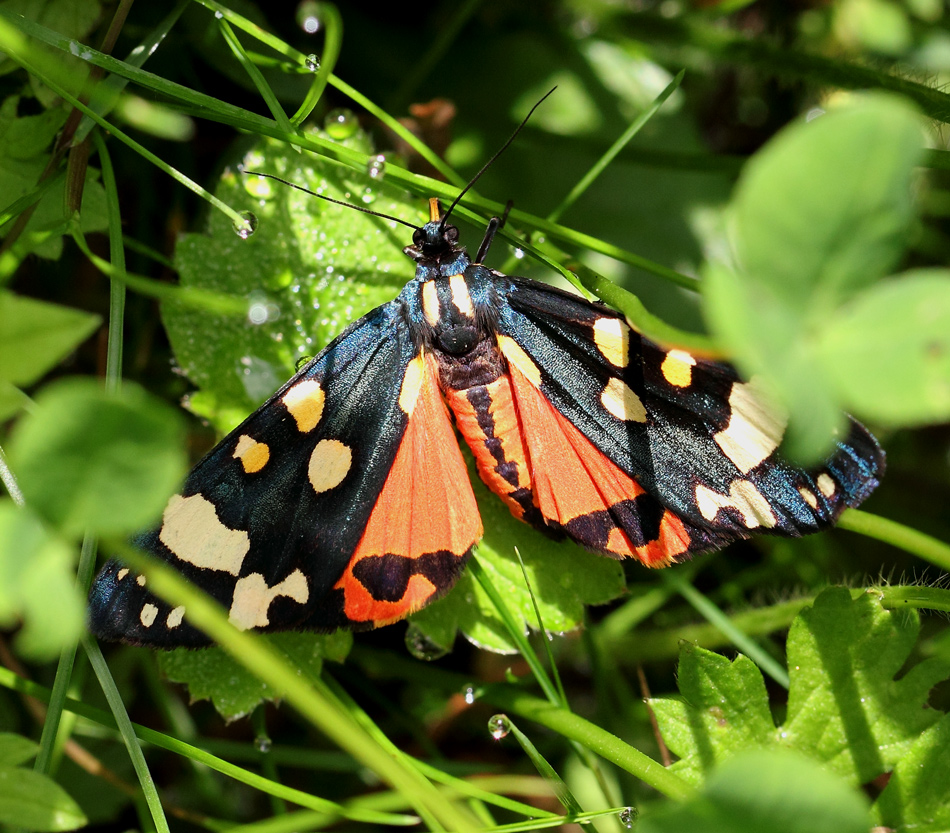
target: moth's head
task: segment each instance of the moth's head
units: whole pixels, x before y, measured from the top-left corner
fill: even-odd
[[[430,221],[413,232],[412,245],[406,248],[405,252],[416,261],[428,258],[437,258],[446,253],[458,250],[459,231],[455,226],[446,222],[447,216],[442,214],[441,207],[437,199],[433,197],[430,201]]]

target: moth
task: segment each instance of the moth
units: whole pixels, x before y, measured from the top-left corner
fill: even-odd
[[[428,223],[416,229],[406,252],[416,263],[415,275],[397,297],[353,323],[200,461],[168,504],[159,527],[139,537],[137,545],[170,564],[221,603],[238,629],[368,629],[398,621],[449,591],[483,532],[458,435],[470,448],[480,477],[517,517],[553,538],[568,538],[595,552],[659,568],[760,532],[798,537],[831,526],[846,507],[859,505],[879,483],[885,456],[873,436],[854,420],[828,460],[809,470],[790,465],[778,455],[785,420],[766,402],[755,381],[744,381],[731,365],[659,346],[632,329],[620,312],[544,284],[494,271],[482,263],[499,222],[493,219],[475,257],[470,257],[437,200],[432,199]],[[189,624],[187,611],[150,595],[144,577],[111,560],[98,575],[90,597],[90,628],[100,638],[165,648],[208,644],[205,635]]]

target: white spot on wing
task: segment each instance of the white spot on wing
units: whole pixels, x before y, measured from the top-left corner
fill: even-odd
[[[805,501],[813,510],[818,508],[817,496],[808,488],[803,486],[798,489],[800,494]]]
[[[685,351],[674,349],[667,353],[661,365],[661,372],[668,383],[676,387],[687,388],[692,382],[692,368],[696,363],[696,359]]]
[[[166,627],[170,629],[177,628],[181,623],[185,614],[185,606],[177,606],[170,611],[166,620]]]
[[[622,380],[615,378],[610,378],[601,394],[601,403],[606,410],[618,419],[626,421],[646,422],[646,412],[640,397]]]
[[[218,570],[238,576],[250,545],[247,533],[241,530],[231,530],[221,522],[212,503],[199,494],[185,498],[179,495],[172,496],[165,510],[159,537],[163,544],[178,558],[202,569]]]
[[[331,439],[325,439],[317,443],[311,455],[308,470],[308,477],[314,491],[318,493],[324,492],[334,488],[341,483],[351,468],[352,460],[352,453],[350,448],[339,440]]]
[[[441,316],[440,305],[438,297],[437,288],[434,280],[429,280],[424,283],[422,287],[422,306],[424,317],[431,327],[435,327],[438,323]]]
[[[540,388],[542,379],[540,369],[520,345],[508,336],[498,335],[497,341],[499,348],[509,363],[517,368],[534,387]]]
[[[418,400],[420,391],[423,383],[426,370],[424,357],[420,354],[413,358],[406,367],[400,390],[399,405],[402,411],[407,415],[411,415]]]
[[[696,502],[703,517],[710,522],[714,521],[718,512],[723,509],[733,508],[739,513],[745,526],[750,529],[761,527],[772,528],[776,526],[777,520],[767,500],[749,480],[736,479],[731,483],[728,495],[721,494],[701,484],[696,486],[695,491]]]
[[[139,587],[144,587],[146,584],[146,579],[144,575],[138,575],[136,578],[136,582]]]
[[[623,368],[627,366],[629,358],[629,345],[630,329],[627,324],[619,319],[610,317],[604,317],[596,320],[593,325],[593,335],[595,344],[600,352],[609,363],[618,368]]]
[[[730,419],[726,428],[714,435],[714,439],[724,453],[736,466],[741,473],[746,474],[769,457],[781,442],[787,419],[766,397],[754,380],[747,383],[734,382],[729,397]]]
[[[158,607],[155,605],[147,602],[142,608],[140,614],[140,622],[146,628],[151,627],[155,620],[159,611]]]
[[[319,382],[312,380],[303,380],[286,391],[281,400],[297,424],[298,430],[304,433],[311,431],[316,427],[322,417],[325,400],[325,394]]]
[[[829,474],[823,472],[816,478],[816,484],[821,492],[826,498],[830,498],[835,494],[836,488],[836,484]]]
[[[275,586],[269,587],[261,573],[253,573],[240,579],[236,584],[229,613],[229,620],[240,630],[263,627],[269,624],[268,611],[271,603],[277,596],[284,596],[292,599],[300,604],[305,604],[309,598],[309,588],[305,577],[299,568]]]
[[[116,577],[118,581],[122,581],[130,572],[128,568],[121,568],[118,572]]]

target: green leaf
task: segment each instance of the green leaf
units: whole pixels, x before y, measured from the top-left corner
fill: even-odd
[[[29,507],[18,507],[8,500],[1,500],[0,505],[0,626],[8,628],[21,621],[23,625],[15,639],[18,650],[37,660],[52,660],[64,647],[75,641],[82,629],[85,604],[75,587],[72,550],[64,541],[50,534]]]
[[[18,109],[21,99],[20,95],[10,95],[0,105],[0,155],[12,161],[21,162],[44,154],[65,120],[66,114],[63,109],[47,110],[37,115],[19,116]],[[9,197],[9,192],[4,192],[5,196]]]
[[[895,426],[905,426],[950,420],[950,270],[924,269],[905,273],[863,292],[830,321],[821,339],[821,349],[831,380],[848,408],[877,422]]]
[[[38,744],[21,735],[3,731],[0,735],[0,768],[12,767],[20,765],[33,758],[38,750]]]
[[[917,833],[936,833],[950,829],[950,778],[946,777],[950,769],[950,715],[945,714],[940,721],[923,733],[896,764],[885,788],[874,805],[878,825],[896,829],[913,830]]]
[[[855,789],[820,765],[794,754],[779,750],[759,750],[747,752],[724,764],[711,777],[700,795],[666,812],[642,818],[637,828],[639,833],[762,833],[864,833],[870,828],[866,798]]]
[[[698,785],[713,767],[744,749],[775,744],[775,726],[768,707],[768,698],[761,672],[748,658],[740,655],[734,661],[693,645],[684,645],[681,651],[678,672],[679,686],[683,700],[661,698],[651,701],[666,744],[680,759],[671,766],[671,770]]]
[[[830,588],[819,595],[812,606],[803,610],[790,629],[787,646],[791,682],[787,718],[782,734],[784,742],[823,761],[854,784],[865,784],[888,770],[907,753],[919,735],[939,720],[942,714],[926,707],[930,688],[950,675],[950,662],[942,658],[929,658],[903,671],[918,636],[920,620],[913,609],[885,610],[871,591],[853,601],[845,588]]]
[[[159,662],[162,670],[171,680],[187,685],[192,700],[210,699],[218,712],[227,720],[233,720],[249,714],[261,701],[279,699],[283,694],[260,680],[217,646],[199,650],[181,649],[159,653]],[[352,634],[346,630],[327,635],[308,633],[280,633],[261,637],[269,640],[289,657],[292,663],[304,673],[319,677],[324,659],[340,662],[344,660],[352,644]]]
[[[23,768],[1,767],[0,772],[0,823],[35,831],[57,831],[74,830],[86,824],[86,818],[77,804],[60,786],[46,776]]]
[[[117,393],[107,393],[96,380],[73,378],[55,382],[45,388],[37,398],[34,411],[19,420],[10,444],[10,462],[29,505],[68,535],[79,535],[88,528],[100,534],[128,534],[156,521],[167,498],[184,475],[183,426],[180,413],[134,384],[127,384]]]
[[[252,299],[252,316],[244,321],[170,304],[163,305],[163,317],[178,363],[203,394],[203,414],[222,429],[234,427],[235,411],[245,415],[294,374],[298,360],[317,353],[355,319],[392,298],[413,274],[413,265],[401,250],[407,241],[404,227],[322,200],[274,181],[227,171],[220,181],[215,194],[227,203],[252,210],[259,219],[258,229],[248,240],[241,239],[221,212],[210,213],[208,234],[188,234],[179,241],[174,258],[184,286],[208,289]],[[273,174],[332,198],[348,201],[419,224],[423,204],[408,202],[403,193],[308,153],[296,153],[285,144],[267,140],[243,158],[246,169]],[[360,134],[347,142],[368,153],[370,140]]]
[[[582,625],[586,605],[603,604],[617,597],[625,588],[624,570],[618,561],[591,553],[572,543],[551,541],[512,516],[507,508],[471,471],[470,475],[485,529],[485,536],[478,546],[479,557],[487,574],[525,630],[538,626],[529,591],[513,549],[519,549],[546,629],[555,633],[570,631]],[[411,622],[432,644],[451,649],[457,629],[476,646],[496,652],[511,653],[517,650],[492,602],[467,570],[449,594],[413,616]]]
[[[910,178],[923,153],[923,130],[918,114],[899,98],[870,94],[852,105],[785,129],[747,164],[732,203],[734,244],[739,267],[754,281],[769,287],[785,305],[810,316],[822,316],[835,309],[850,294],[887,273],[903,251],[913,213]]]
[[[93,332],[99,325],[101,320],[99,316],[79,310],[19,296],[7,291],[0,291],[0,379],[18,386],[26,386],[33,383],[58,364]]]
[[[925,707],[930,689],[950,674],[950,661],[933,657],[904,670],[920,629],[916,613],[909,609],[885,611],[878,596],[867,592],[854,601],[846,588],[829,588],[794,620],[787,641],[790,685],[786,724],[775,729],[761,673],[742,655],[733,662],[696,646],[683,646],[678,677],[683,700],[658,699],[651,701],[661,732],[669,747],[681,757],[672,769],[696,784],[713,768],[748,748],[780,747],[793,749],[825,764],[856,787],[891,769],[910,749],[920,734],[942,717],[941,713]]]
[[[703,287],[709,324],[746,375],[759,375],[791,417],[782,450],[803,464],[817,461],[830,451],[835,434],[844,431],[843,405],[820,341],[840,306],[891,269],[903,250],[913,216],[911,185],[913,169],[922,155],[921,125],[916,114],[898,99],[875,95],[806,123],[797,124],[783,131],[748,163],[730,206],[736,265],[710,264],[705,271]]]

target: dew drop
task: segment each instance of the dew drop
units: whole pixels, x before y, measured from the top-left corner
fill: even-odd
[[[525,254],[524,250],[519,247],[514,249],[513,254],[515,258],[519,260],[524,258]]]
[[[320,59],[316,54],[312,53],[305,57],[305,65],[309,72],[317,72],[320,68]]]
[[[471,705],[475,702],[476,698],[475,689],[470,686],[465,689],[464,694],[464,699],[467,705]]]
[[[272,741],[269,737],[261,735],[255,738],[254,744],[260,753],[266,753],[270,751],[272,747]]]
[[[328,113],[325,120],[324,126],[327,133],[331,138],[338,141],[349,138],[355,134],[358,128],[358,120],[353,112],[345,108],[336,108]]]
[[[320,3],[313,0],[305,0],[297,6],[295,17],[298,24],[305,33],[310,34],[316,34],[322,27],[322,21],[320,15]]]
[[[633,828],[637,821],[638,817],[638,809],[629,806],[622,809],[618,815],[619,820],[621,825],[628,830]]]
[[[224,15],[222,14],[224,13],[217,9],[214,13],[214,17],[219,20],[223,19]]]
[[[235,221],[233,227],[238,236],[246,240],[255,232],[258,226],[258,218],[253,212],[249,211],[240,212],[241,222]]]
[[[367,164],[367,173],[371,179],[380,180],[385,176],[386,158],[384,155],[380,154],[371,158]]]
[[[363,193],[360,198],[361,202],[365,205],[369,205],[373,203],[377,198],[377,194],[375,190],[370,187],[366,187]]]
[[[448,653],[448,648],[435,642],[417,625],[410,623],[405,636],[405,644],[410,653],[417,659],[425,661],[432,661],[438,659]]]
[[[496,714],[491,717],[488,722],[488,728],[492,736],[496,740],[500,740],[507,736],[511,729],[511,723],[508,717],[503,714]]]

